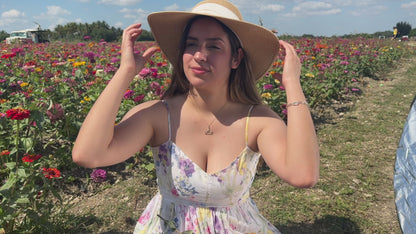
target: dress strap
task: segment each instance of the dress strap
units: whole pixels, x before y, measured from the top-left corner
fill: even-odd
[[[248,112],[246,120],[245,133],[245,144],[248,145],[248,129],[249,119],[251,114],[252,108],[253,110],[254,105],[251,105]]]
[[[167,110],[168,114],[168,125],[169,137],[169,141],[171,141],[171,117],[170,110],[168,104],[166,100],[162,100],[162,102],[165,106]]]

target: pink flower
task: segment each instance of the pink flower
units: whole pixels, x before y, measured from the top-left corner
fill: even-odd
[[[140,76],[144,78],[150,74],[151,72],[152,71],[148,68],[143,68],[139,73]]]
[[[263,87],[264,90],[272,90],[273,89],[273,85],[271,84],[265,84]]]

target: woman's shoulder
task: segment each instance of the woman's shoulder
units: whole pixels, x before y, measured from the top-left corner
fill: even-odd
[[[268,105],[262,104],[257,104],[259,105],[255,105],[252,110],[251,116],[256,117],[274,118],[276,118],[281,119],[279,115],[271,109]]]

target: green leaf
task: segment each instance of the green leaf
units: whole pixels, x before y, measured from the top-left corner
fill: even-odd
[[[17,174],[21,177],[27,178],[28,177],[26,173],[25,169],[20,168],[17,170]]]
[[[5,163],[6,167],[12,170],[16,167],[16,163],[14,162],[7,162],[9,163]]]
[[[155,168],[154,163],[150,163],[144,166],[144,167],[147,171],[151,171]]]
[[[17,178],[15,176],[11,176],[6,182],[0,189],[0,192],[3,191],[10,189],[17,181]]]
[[[33,138],[21,138],[25,152],[29,152],[33,147],[33,143],[34,143],[32,139]]]
[[[16,200],[16,203],[19,204],[28,204],[30,202],[28,198],[20,198]]]

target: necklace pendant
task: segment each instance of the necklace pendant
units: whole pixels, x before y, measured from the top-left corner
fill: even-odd
[[[205,135],[213,135],[214,133],[209,126],[208,128],[205,132]]]

